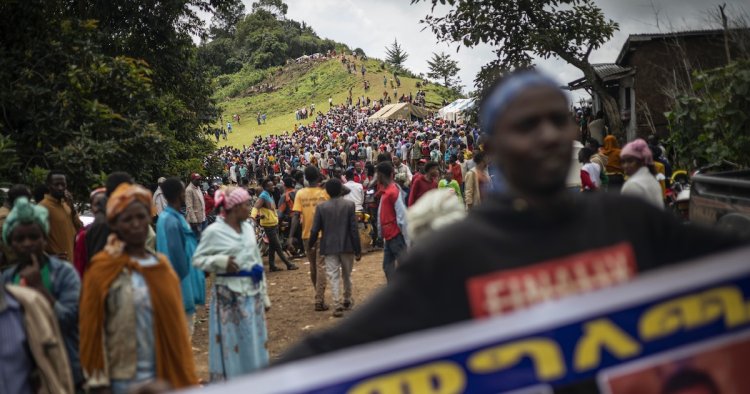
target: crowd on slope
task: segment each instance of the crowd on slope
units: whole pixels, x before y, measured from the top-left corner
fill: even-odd
[[[291,270],[297,269],[287,251],[298,241],[308,260],[315,297],[311,306],[317,311],[329,310],[324,291],[330,283],[335,318],[353,309],[351,269],[363,252],[357,229],[368,215],[372,218],[373,247],[382,247],[386,288],[370,302],[354,310],[341,325],[303,340],[281,359],[285,362],[404,333],[474,318],[503,315],[543,301],[628,281],[643,271],[746,243],[735,236],[681,224],[661,208],[654,156],[646,141],[636,140],[619,149],[606,136],[604,149],[577,155],[583,163],[576,191],[594,191],[598,171],[621,170],[627,177],[621,192],[639,197],[621,197],[614,193],[572,193],[567,188],[576,129],[565,96],[548,77],[524,72],[497,86],[481,104],[479,127],[447,123],[437,119],[370,123],[357,106],[335,106],[292,133],[255,139],[249,147],[219,149],[209,160],[222,160],[227,171],[220,183],[193,173],[186,181],[176,177],[160,178],[154,194],[120,171],[110,174],[105,185],[90,192],[94,222],[83,227],[67,188],[69,177],[56,169],[48,174],[46,194],[34,197],[25,185],[12,186],[2,212],[2,292],[0,296],[0,331],[4,334],[0,373],[9,392],[126,392],[159,380],[176,389],[198,384],[190,342],[195,309],[206,302],[206,274],[210,275],[209,364],[211,381],[231,379],[269,365],[265,312],[273,306],[267,290],[268,271],[277,271],[275,255]],[[571,255],[586,268],[544,292],[522,288],[500,293],[470,286],[493,285],[507,269],[525,267],[549,275],[570,268]],[[256,233],[262,229],[269,236],[268,270],[264,266]],[[279,239],[279,223],[290,222],[286,246]]]

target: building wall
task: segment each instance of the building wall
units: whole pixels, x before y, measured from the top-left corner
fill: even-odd
[[[690,74],[695,70],[715,68],[726,64],[723,35],[702,36],[656,39],[650,41],[631,43],[631,50],[620,65],[635,67],[636,73],[634,86],[636,103],[635,135],[645,137],[651,134],[654,128],[661,137],[668,134],[668,123],[664,113],[670,110],[672,101],[670,97],[675,91],[689,89]]]

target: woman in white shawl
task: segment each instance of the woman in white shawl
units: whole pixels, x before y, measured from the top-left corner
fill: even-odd
[[[211,273],[214,278],[210,305],[209,338],[209,370],[211,381],[225,380],[251,372],[268,365],[269,357],[266,347],[267,335],[265,312],[270,307],[263,265],[253,228],[247,220],[251,209],[249,193],[244,188],[230,187],[215,193],[215,204],[221,211],[221,216],[205,230],[193,258],[193,264],[199,269]]]

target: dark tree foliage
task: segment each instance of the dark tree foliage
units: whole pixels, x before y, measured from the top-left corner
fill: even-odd
[[[750,91],[750,59],[740,59],[722,67],[710,70],[694,71],[692,77],[692,91],[679,95],[672,104],[673,109],[666,114],[670,124],[669,144],[673,149],[678,162],[682,168],[692,168],[708,165],[731,163],[740,168],[750,168]]]
[[[334,41],[318,37],[309,25],[284,18],[288,6],[280,0],[264,0],[252,4],[252,13],[243,16],[236,25],[231,35],[218,37],[200,46],[198,54],[201,61],[210,71],[212,76],[235,73],[241,69],[245,63],[257,69],[283,65],[289,59],[294,59],[304,55],[311,55],[315,53],[322,53],[342,47]]]
[[[467,47],[473,47],[480,44],[488,44],[495,48],[496,59],[483,67],[474,82],[480,90],[487,88],[501,75],[513,69],[531,67],[533,55],[543,58],[557,57],[580,69],[596,93],[602,98],[611,129],[615,134],[622,135],[622,126],[615,99],[607,93],[600,78],[596,75],[589,59],[591,52],[599,48],[610,39],[618,28],[618,23],[606,18],[594,0],[411,0],[412,4],[424,1],[432,3],[433,9],[439,4],[449,4],[452,8],[443,16],[428,15],[422,22],[428,25],[440,40],[459,43]]]
[[[231,38],[236,31],[236,26],[245,17],[245,7],[241,0],[234,2],[228,2],[227,6],[217,10],[212,19],[208,34],[209,38],[213,40]]]
[[[213,149],[212,143],[204,137],[206,128],[216,113],[209,76],[200,68],[190,34],[203,34],[202,23],[195,13],[196,8],[211,11],[222,2],[152,1],[107,2],[76,0],[28,0],[0,2],[0,110],[0,148],[12,155],[14,165],[10,170],[0,166],[0,179],[14,182],[35,177],[40,168],[60,168],[70,174],[69,186],[81,197],[107,173],[118,170],[129,171],[140,182],[148,184],[163,175],[184,175],[202,169],[204,156]]]
[[[260,10],[264,10],[272,14],[277,17],[282,18],[287,14],[288,9],[288,5],[283,2],[283,0],[259,0],[252,4],[252,8],[253,12]]]

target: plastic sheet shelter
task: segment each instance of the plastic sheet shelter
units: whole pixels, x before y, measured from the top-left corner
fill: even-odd
[[[458,123],[464,123],[466,119],[466,113],[470,110],[475,106],[476,100],[474,99],[458,99],[438,111],[438,117],[447,121],[452,121]]]
[[[398,103],[394,104],[390,104],[385,106],[367,119],[371,123],[383,120],[393,119],[412,120],[415,118],[424,119],[430,114],[425,108],[415,106],[410,103]]]

